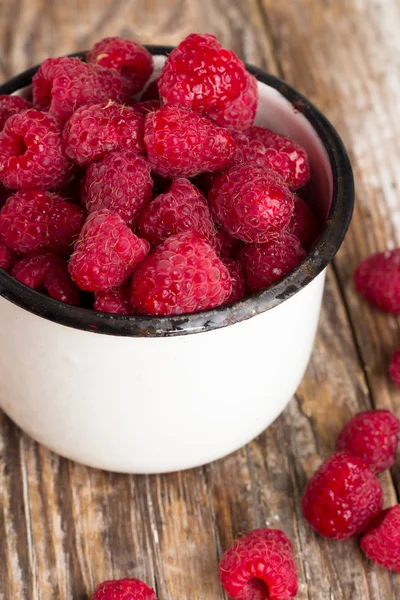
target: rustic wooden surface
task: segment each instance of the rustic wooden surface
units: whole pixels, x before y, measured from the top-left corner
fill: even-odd
[[[321,322],[313,356],[304,381],[284,414],[259,438],[238,452],[205,468],[164,476],[125,476],[96,471],[63,460],[29,440],[5,417],[0,415],[0,600],[84,600],[102,579],[135,576],[156,587],[159,600],[220,600],[224,598],[216,575],[219,556],[239,532],[268,525],[281,527],[294,541],[298,562],[301,600],[394,600],[400,598],[400,578],[368,563],[358,549],[357,542],[335,543],[318,538],[301,518],[300,495],[308,477],[333,448],[336,432],[353,413],[371,406],[390,408],[400,416],[400,391],[394,388],[386,374],[390,353],[399,343],[398,321],[371,308],[355,294],[350,278],[357,262],[367,254],[399,244],[400,229],[400,122],[397,111],[400,104],[400,3],[396,0],[168,0],[62,0],[0,0],[0,78],[4,80],[51,55],[59,55],[87,48],[93,41],[109,35],[133,36],[144,43],[175,44],[192,30],[212,32],[243,58],[285,78],[323,109],[342,135],[352,158],[357,186],[357,203],[352,227],[328,277]],[[381,477],[388,505],[394,503],[400,491],[399,467]]]

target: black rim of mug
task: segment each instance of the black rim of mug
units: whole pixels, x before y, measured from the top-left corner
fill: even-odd
[[[206,332],[235,324],[269,310],[287,300],[308,285],[332,260],[341,245],[350,223],[354,204],[354,184],[351,164],[345,148],[337,132],[325,116],[305,97],[284,81],[256,67],[246,64],[246,68],[260,81],[275,89],[289,101],[297,111],[301,112],[310,123],[322,142],[328,155],[333,175],[333,199],[329,215],[318,241],[299,266],[283,278],[266,289],[229,305],[201,312],[183,315],[158,317],[113,315],[70,305],[52,299],[22,284],[0,269],[0,295],[29,312],[59,324],[82,330],[103,334],[132,337],[162,337]],[[32,78],[39,66],[35,66],[0,86],[0,94],[10,94],[31,84]],[[168,55],[174,48],[166,46],[151,45],[146,47],[154,55]],[[71,55],[82,59],[86,54],[82,52]]]

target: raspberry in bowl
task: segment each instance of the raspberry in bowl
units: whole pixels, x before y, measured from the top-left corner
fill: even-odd
[[[213,36],[192,34],[175,49],[151,45],[124,64],[124,55],[118,54],[118,61],[88,62],[88,69],[72,60],[75,101],[62,102],[70,62],[60,61],[31,69],[0,86],[0,94],[28,95],[34,77],[33,109],[21,102],[6,123],[7,152],[2,154],[0,133],[0,184],[3,170],[13,188],[0,213],[0,246],[5,257],[0,266],[0,374],[3,383],[0,406],[26,433],[61,455],[97,468],[130,473],[159,473],[199,466],[228,454],[254,438],[280,414],[297,389],[309,361],[319,317],[326,268],[340,247],[351,219],[354,199],[352,171],[344,146],[331,124],[307,99],[283,81],[255,67],[242,64],[232,52],[223,49]],[[60,168],[45,180],[43,190],[35,160],[23,161],[26,146],[33,156],[41,150],[33,138],[23,139],[23,110],[29,111],[31,133],[35,128],[36,111],[47,116],[42,125],[61,132],[52,148]],[[198,75],[182,68],[201,53],[206,57],[208,82],[215,82],[200,95]],[[142,102],[132,91],[157,80],[161,101]],[[23,190],[12,169],[19,160],[24,166]],[[229,73],[229,87],[217,86],[220,68]],[[15,211],[29,198],[29,211]],[[135,71],[142,60],[147,75]],[[86,70],[94,89],[84,84]]]

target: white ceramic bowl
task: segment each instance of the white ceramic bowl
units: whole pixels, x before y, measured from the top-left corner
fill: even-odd
[[[257,122],[296,140],[307,149],[311,164],[314,207],[325,224],[318,243],[297,269],[266,290],[229,306],[193,315],[158,318],[114,316],[65,305],[29,289],[0,270],[0,406],[21,428],[36,440],[61,455],[88,465],[109,470],[133,473],[156,473],[185,469],[206,463],[234,451],[255,437],[279,415],[298,387],[309,360],[318,322],[326,268],[341,244],[351,218],[354,194],[351,167],[342,143],[331,125],[311,103],[283,81],[249,66],[258,79],[260,96]],[[13,93],[29,84],[35,69],[31,69],[0,87],[0,93]],[[159,68],[170,48],[150,47]]]

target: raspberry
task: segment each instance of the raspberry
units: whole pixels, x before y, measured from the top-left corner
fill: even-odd
[[[218,125],[232,129],[239,130],[245,130],[252,126],[256,113],[258,102],[258,95],[257,80],[253,75],[247,72],[248,87],[238,98],[221,110],[209,111],[208,116],[214,120]]]
[[[153,81],[146,87],[141,96],[141,101],[160,101],[160,97],[158,87],[158,77],[157,79]]]
[[[227,130],[216,125],[205,117],[182,108],[166,106],[155,112],[148,114],[145,120],[145,130],[144,139],[149,161],[155,171],[161,175],[172,178],[181,177],[192,177],[202,172],[209,171],[219,171],[229,166],[233,159],[235,149],[235,145],[231,135]]]
[[[141,91],[147,81],[153,72],[153,60],[152,56],[148,50],[136,42],[132,40],[119,37],[110,37],[97,42],[87,56],[87,62],[117,70],[124,77],[128,80],[130,93],[133,95]]]
[[[304,516],[310,524],[319,534],[329,538],[340,540],[347,539],[364,531],[382,508],[383,498],[383,491],[379,482],[362,458],[350,454],[346,452],[341,452],[333,455],[324,462],[309,481],[305,490],[302,503]]]
[[[400,247],[383,253],[376,253],[363,260],[356,269],[354,275],[354,281],[356,289],[359,293],[371,303],[386,311],[397,314],[400,313]]]
[[[247,286],[251,294],[264,289],[290,272],[298,265],[305,256],[305,252],[297,238],[291,234],[284,232],[281,235],[263,244],[248,245],[243,248],[240,253],[240,258],[245,270]]]
[[[115,314],[132,315],[133,313],[130,302],[130,281],[118,287],[105,292],[97,292],[95,295],[94,310]]]
[[[174,181],[168,191],[156,197],[142,212],[139,221],[139,229],[141,236],[145,238],[154,246],[159,244],[172,235],[186,231],[197,232],[204,235],[213,247],[216,243],[216,231],[207,202],[202,194],[189,180],[181,178]]]
[[[219,256],[223,259],[236,259],[238,255],[239,251],[243,244],[241,241],[233,237],[222,229],[218,228],[217,231],[217,248]]]
[[[153,182],[150,173],[150,165],[144,157],[128,152],[115,151],[108,153],[100,162],[89,165],[81,185],[81,193],[82,201],[89,213],[104,208],[111,210],[119,214],[130,227],[134,227],[141,208],[151,200]]]
[[[274,529],[257,529],[236,540],[232,546],[224,553],[219,565],[219,576],[225,591],[229,597],[235,600],[289,600],[296,597],[298,584],[293,546],[290,540],[282,531]]]
[[[397,350],[393,353],[392,358],[390,363],[389,372],[390,376],[393,382],[398,386],[400,386],[400,350]]]
[[[21,190],[9,198],[0,212],[0,233],[8,247],[18,253],[25,254],[40,250],[50,250],[54,252],[69,252],[82,227],[84,222],[82,209],[74,204],[65,201],[55,194],[36,190]]]
[[[242,267],[241,262],[226,258],[221,261],[227,268],[231,277],[232,283],[232,291],[226,303],[227,304],[238,301],[242,299],[247,295],[247,291]]]
[[[10,117],[7,121],[0,136],[0,180],[6,186],[13,189],[26,189],[37,188],[45,190],[64,185],[70,179],[73,165],[64,152],[62,145],[62,125],[57,118],[34,109],[28,109]]]
[[[274,172],[263,167],[248,165],[243,165],[232,168],[218,177],[213,183],[208,198],[214,217],[220,226],[233,236],[245,242],[250,243],[254,242],[261,243],[265,242],[273,236],[278,234],[288,226],[293,212],[294,201],[292,193],[280,177]]]
[[[84,105],[91,103],[105,103],[109,100],[123,102],[129,98],[129,87],[126,80],[114,70],[91,64],[84,63],[77,58],[61,57],[59,58],[48,58],[42,63],[32,80],[33,92],[33,99],[35,107],[49,112],[64,121],[68,120],[74,111]]]
[[[235,159],[235,164],[253,164],[266,167],[279,173],[289,188],[293,191],[305,185],[310,177],[310,172],[307,155],[304,149],[290,140],[263,128],[257,127],[253,127],[245,133],[241,132],[235,132],[234,137],[237,145],[237,149]],[[267,145],[268,140],[273,144],[273,139],[269,140],[269,136],[277,136],[285,140],[280,147],[278,142],[273,145]],[[253,130],[257,131],[268,132],[266,136],[264,141],[261,136],[257,137],[253,134]]]
[[[73,280],[82,290],[95,292],[102,291],[108,291],[112,288],[122,285],[132,274],[137,264],[143,260],[149,251],[150,245],[147,241],[139,238],[131,231],[119,215],[106,209],[102,209],[89,215],[82,229],[69,262],[68,270]]]
[[[0,95],[0,132],[3,130],[5,123],[9,117],[13,115],[21,112],[26,109],[31,108],[32,104],[20,96],[8,95]]]
[[[380,472],[391,467],[395,463],[398,440],[398,435],[400,431],[400,422],[397,417],[387,410],[372,410],[359,413],[352,418],[344,427],[337,438],[336,451],[344,451],[362,457],[374,472]]]
[[[362,538],[360,543],[361,548],[370,559],[379,565],[387,569],[400,573],[400,505],[397,505],[382,512],[377,519]]]
[[[191,34],[176,47],[167,59],[159,77],[158,84],[160,95],[164,103],[185,107],[200,112],[206,112],[211,109],[224,110],[244,92],[248,85],[247,75],[244,65],[233,52],[223,49],[215,37],[211,35]]]
[[[16,253],[9,249],[4,243],[0,238],[0,268],[7,271],[14,265],[17,260],[17,256]]]
[[[65,125],[63,136],[66,154],[81,166],[86,166],[99,160],[109,152],[115,150],[128,151],[138,153],[144,153],[143,136],[143,128],[144,118],[133,107],[120,105],[110,102],[106,104],[95,104],[82,107],[76,111]]]
[[[27,286],[40,291],[46,290],[50,297],[59,301],[74,305],[79,305],[80,297],[79,290],[69,277],[67,270],[67,263],[62,257],[48,253],[44,253],[25,257],[14,265],[10,274],[19,281]]]
[[[97,587],[90,600],[157,600],[154,590],[141,581],[136,579],[120,579],[122,580],[106,581],[104,582]]]
[[[307,204],[296,194],[294,194],[294,209],[291,220],[287,229],[287,232],[291,233],[297,237],[303,247],[307,250],[311,247],[316,240],[318,232],[318,223],[313,213]]]
[[[223,304],[230,296],[232,289],[232,284],[228,269],[224,265],[202,235],[192,232],[184,232],[170,237],[155,249],[153,253],[147,257],[134,273],[131,291],[131,303],[135,311],[142,314],[157,315],[172,315],[189,313],[212,308]]]

